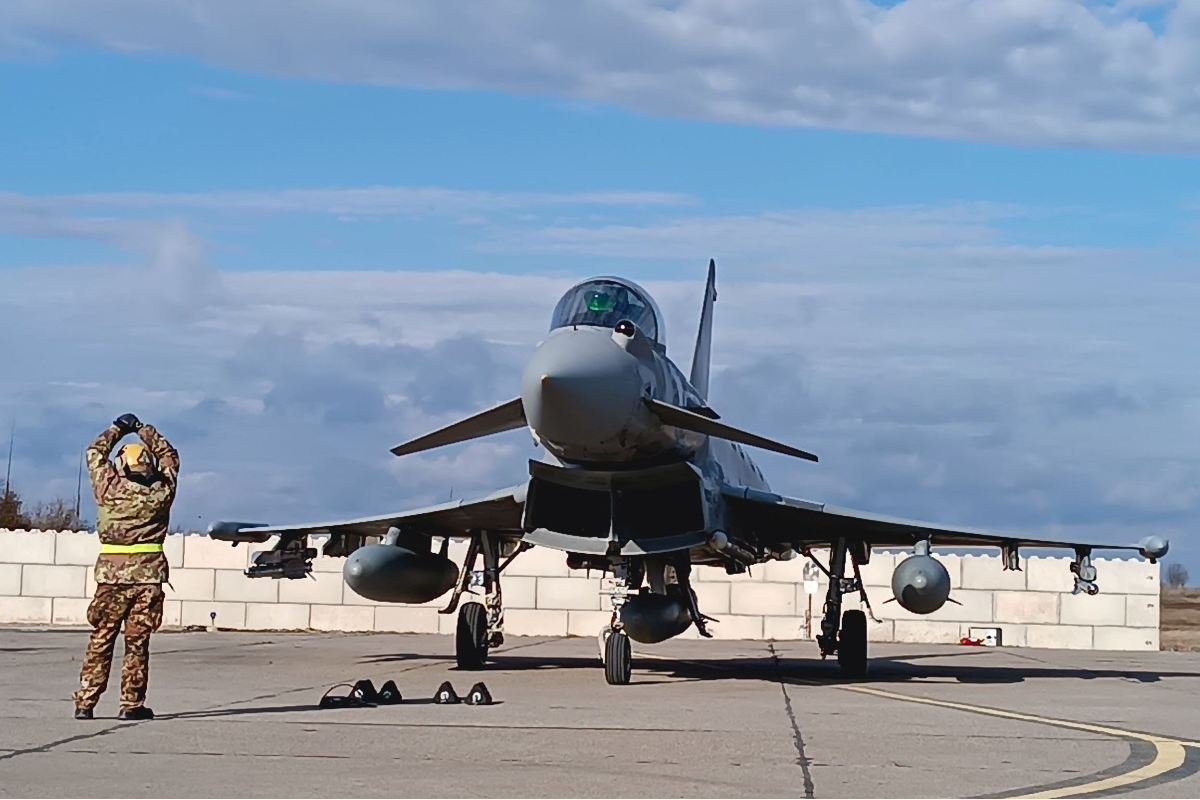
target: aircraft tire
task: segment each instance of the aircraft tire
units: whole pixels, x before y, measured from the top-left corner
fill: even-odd
[[[844,677],[864,677],[867,672],[867,622],[865,613],[860,610],[848,610],[843,613],[839,638],[837,657]]]
[[[623,631],[614,631],[608,638],[605,644],[605,677],[608,684],[613,685],[624,685],[629,684],[631,677],[631,646],[629,636]]]
[[[484,605],[476,602],[463,604],[458,613],[456,636],[456,659],[458,667],[465,670],[475,670],[482,669],[488,655],[488,615]]]

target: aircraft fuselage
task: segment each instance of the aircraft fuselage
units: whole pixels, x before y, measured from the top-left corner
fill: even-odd
[[[532,354],[523,372],[521,401],[531,435],[546,451],[540,464],[530,463],[531,478],[525,516],[527,542],[562,550],[595,565],[648,556],[682,558],[689,563],[728,563],[729,555],[716,546],[740,540],[721,492],[722,484],[769,491],[765,477],[742,445],[665,423],[643,400],[647,398],[714,418],[704,398],[666,353],[665,348],[628,319],[607,319],[608,324],[574,324],[553,328]]]
[[[674,460],[694,463],[706,472],[709,467],[738,485],[767,490],[767,482],[744,448],[737,444],[665,424],[642,402],[647,397],[687,409],[707,409],[706,403],[677,366],[639,330],[631,324],[626,330],[579,325],[552,330],[533,352],[522,375],[522,401],[531,434],[547,451],[550,463],[577,469],[634,469]]]

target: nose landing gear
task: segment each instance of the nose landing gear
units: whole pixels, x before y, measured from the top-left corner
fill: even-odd
[[[619,629],[610,631],[605,641],[605,650],[604,661],[606,682],[611,685],[626,685],[630,683],[631,677],[631,644],[628,634]]]

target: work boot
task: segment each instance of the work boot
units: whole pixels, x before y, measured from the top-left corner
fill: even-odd
[[[76,708],[74,714],[74,718],[78,720],[89,720],[93,719],[93,711],[89,708]]]
[[[148,720],[154,718],[154,712],[149,708],[142,706],[135,707],[121,710],[118,715],[118,720]]]

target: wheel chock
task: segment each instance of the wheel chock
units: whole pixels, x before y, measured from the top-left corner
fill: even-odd
[[[462,702],[449,681],[444,681],[435,694],[434,699],[437,704],[457,704]]]
[[[365,705],[372,706],[379,704],[379,695],[370,679],[362,679],[355,683],[352,690],[352,695]]]
[[[365,693],[359,685],[338,684],[326,691],[319,701],[318,706],[325,709],[374,707],[375,703],[369,703],[362,700]],[[346,695],[333,695],[334,690],[343,687],[351,689]]]
[[[489,691],[483,682],[477,682],[469,691],[466,701],[469,705],[489,705],[493,703],[493,699]]]
[[[388,679],[378,692],[378,704],[383,705],[398,704],[403,700],[402,695],[394,680]]]

